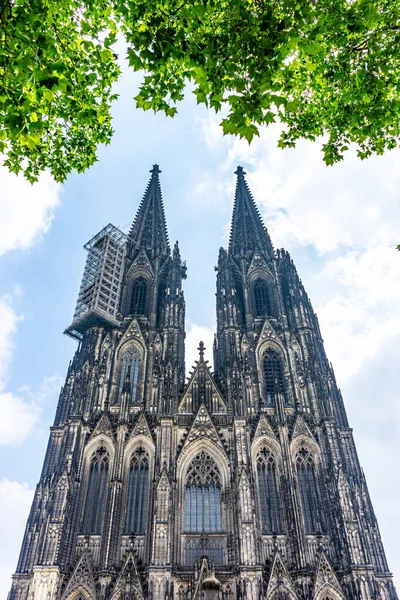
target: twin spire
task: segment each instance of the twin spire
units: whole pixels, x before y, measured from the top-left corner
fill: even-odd
[[[164,208],[162,198],[159,176],[161,171],[156,163],[150,171],[151,177],[141,202],[134,221],[129,233],[129,237],[134,249],[140,249],[144,248],[152,258],[160,257],[168,255],[170,250]]]
[[[272,244],[250,190],[245,179],[246,174],[242,166],[238,166],[235,172],[237,176],[237,180],[232,219],[229,246],[229,253],[236,258],[248,258],[257,250],[266,250],[271,257],[273,254],[273,249]]]
[[[237,176],[237,182],[233,210],[229,247],[229,253],[236,258],[247,258],[257,250],[266,250],[269,255],[273,256],[273,247],[245,178],[246,174],[242,166],[238,166],[235,172]],[[141,202],[133,224],[128,235],[134,249],[146,249],[152,258],[165,256],[169,254],[170,250],[163,203],[159,178],[161,171],[156,163],[151,170],[151,177]]]

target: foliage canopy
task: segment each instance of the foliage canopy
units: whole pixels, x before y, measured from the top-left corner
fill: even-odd
[[[260,127],[278,120],[284,125],[279,147],[292,147],[299,138],[314,140],[324,134],[323,155],[327,165],[339,161],[350,144],[356,144],[360,158],[397,147],[400,126],[400,0],[56,0],[0,0],[0,150],[6,153],[5,164],[14,172],[22,170],[32,182],[46,167],[61,182],[73,168],[81,172],[95,161],[97,145],[110,142],[112,134],[110,109],[114,99],[113,86],[121,73],[112,48],[120,35],[127,41],[129,65],[136,71],[144,71],[143,82],[135,99],[138,107],[174,115],[187,83],[191,82],[198,102],[216,110],[225,109],[222,125],[224,133],[239,135],[250,142]]]

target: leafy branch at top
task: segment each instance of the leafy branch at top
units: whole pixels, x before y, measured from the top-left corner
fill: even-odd
[[[3,0],[0,6],[0,149],[5,155],[5,164],[14,172],[22,170],[32,182],[47,167],[60,182],[75,168],[79,173],[95,162],[98,144],[109,142],[112,136],[111,105],[115,97],[112,88],[120,73],[112,48],[119,31],[125,37],[128,47],[128,61],[134,71],[144,71],[143,81],[135,99],[137,107],[174,116],[188,81],[192,82],[197,101],[217,111],[224,107],[226,115],[221,124],[224,133],[241,136],[250,141],[259,134],[259,128],[279,120],[284,125],[279,147],[293,147],[299,138],[313,140],[324,135],[323,158],[328,165],[342,159],[350,144],[356,145],[360,159],[396,147],[399,139],[400,116],[400,0],[238,0],[62,0]]]

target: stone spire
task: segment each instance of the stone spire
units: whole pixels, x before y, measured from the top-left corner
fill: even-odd
[[[133,250],[145,249],[152,258],[169,255],[170,251],[163,203],[159,178],[160,171],[159,167],[156,163],[151,170],[151,177],[145,192],[129,234]]]
[[[241,166],[238,166],[236,171],[237,181],[232,220],[229,247],[229,253],[234,257],[241,257],[248,258],[254,253],[256,249],[265,252],[271,257],[273,256],[273,249],[272,244],[244,176],[247,175]]]

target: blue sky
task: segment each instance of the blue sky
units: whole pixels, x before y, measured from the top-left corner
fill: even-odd
[[[85,259],[83,245],[109,221],[126,231],[134,217],[154,163],[159,163],[170,242],[179,240],[182,257],[187,261],[188,279],[184,284],[187,309],[187,368],[194,359],[199,339],[205,339],[209,359],[215,320],[215,271],[219,247],[227,244],[237,164],[242,164],[248,172],[248,181],[276,247],[284,247],[290,251],[320,319],[322,333],[342,391],[383,536],[390,567],[400,577],[400,554],[397,541],[400,530],[397,517],[400,481],[397,457],[400,451],[399,419],[400,255],[393,247],[400,242],[399,151],[360,162],[351,152],[344,163],[329,169],[322,164],[320,143],[300,143],[295,150],[282,151],[275,148],[279,129],[273,126],[252,144],[222,137],[218,125],[219,119],[198,106],[190,93],[174,119],[135,110],[132,100],[140,78],[125,74],[117,89],[121,96],[114,108],[115,135],[110,146],[100,149],[98,163],[83,175],[72,174],[64,186],[56,185],[47,174],[33,186],[0,168],[0,521],[0,591],[4,597],[9,585],[8,579],[15,566],[34,487],[38,480],[59,391],[76,344],[61,333],[71,321]]]

